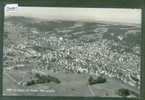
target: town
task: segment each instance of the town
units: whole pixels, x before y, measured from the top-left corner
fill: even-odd
[[[24,34],[23,30],[26,30],[24,26],[18,24],[18,25],[14,26],[10,23],[6,23],[14,33],[18,35],[17,38],[21,38],[19,43],[19,39],[17,43],[16,43],[7,36],[6,35],[7,39],[4,40],[4,51],[3,58],[4,62],[3,64],[4,70],[8,71],[15,70],[19,70],[23,71],[27,69],[28,72],[38,72],[36,73],[42,72],[44,73],[48,71],[55,73],[63,72],[64,73],[75,73],[80,74],[99,75],[119,80],[126,84],[139,89],[140,87],[140,49],[137,45],[132,51],[128,51],[127,46],[120,43],[112,39],[108,39],[103,37],[104,33],[108,32],[107,26],[100,24],[99,28],[95,28],[96,35],[89,38],[90,35],[85,34],[83,31],[78,32],[71,32],[78,28],[82,28],[84,24],[74,24],[76,25],[64,29],[60,29],[54,28],[54,31],[50,31],[40,32],[37,28],[33,28],[29,29],[28,33]],[[124,36],[117,36],[118,41],[123,41]],[[55,35],[58,30],[59,35]],[[109,35],[114,36],[114,34],[112,33]],[[139,31],[131,31],[132,33]],[[69,32],[73,33],[68,35]],[[125,34],[130,34],[129,32]],[[25,78],[23,81],[25,82]]]

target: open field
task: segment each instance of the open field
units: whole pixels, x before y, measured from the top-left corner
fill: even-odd
[[[102,97],[106,96],[117,97],[119,96],[114,92],[118,90],[116,89],[123,88],[127,88],[132,90],[139,94],[139,90],[133,87],[123,83],[120,81],[115,79],[109,78],[107,82],[103,84],[99,84],[93,85],[92,86],[88,85],[88,76],[90,75],[84,74],[80,74],[62,73],[56,73],[48,72],[49,74],[58,78],[62,81],[61,84],[51,83],[39,84],[32,86],[25,87],[18,84],[16,84],[23,80],[23,76],[24,75],[24,77],[28,77],[28,75],[26,72],[25,74],[22,75],[21,71],[17,71],[13,72],[13,71],[10,72],[6,71],[3,78],[4,78],[4,82],[3,87],[4,89],[3,94],[6,95],[19,95],[23,96],[24,95],[28,95],[33,96],[31,95],[40,96],[93,96]],[[30,91],[27,91],[28,90]]]

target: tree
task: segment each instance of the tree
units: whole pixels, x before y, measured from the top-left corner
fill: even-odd
[[[30,80],[32,81],[28,81],[26,84],[26,86],[30,86],[36,84],[35,80]]]
[[[102,77],[104,76],[100,76],[96,78],[95,78],[91,76],[90,76],[88,80],[90,86],[91,85],[99,83],[105,83],[106,82],[106,78]]]
[[[119,88],[117,93],[120,97],[121,96],[125,97],[130,95],[130,91],[129,90],[124,88],[120,88],[120,90]]]

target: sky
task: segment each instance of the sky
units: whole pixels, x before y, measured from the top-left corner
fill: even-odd
[[[18,16],[33,17],[45,19],[50,20],[73,20],[78,21],[76,20],[89,21],[102,21],[115,22],[126,23],[130,23],[141,24],[141,9],[125,9],[115,8],[117,9],[111,8],[80,8],[62,7],[18,7],[16,11],[17,12],[7,12],[6,7],[5,8],[5,16]]]

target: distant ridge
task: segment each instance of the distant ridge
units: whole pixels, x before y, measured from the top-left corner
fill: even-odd
[[[141,24],[134,23],[130,23],[126,22],[127,23],[121,22],[111,21],[97,20],[94,21],[90,20],[85,20],[87,21],[83,20],[70,20],[56,19],[51,20],[47,19],[39,18],[35,17],[31,17],[19,16],[6,16],[5,19],[5,21],[12,20],[12,19],[16,21],[21,20],[19,21],[23,21],[26,20],[24,21],[30,20],[27,22],[31,21],[30,22],[34,21],[34,20],[39,22],[40,21],[68,21],[75,22],[73,21],[78,22],[89,22],[93,23],[91,22],[96,23],[109,24],[113,25],[111,24],[116,25],[123,25],[132,26],[136,26],[141,27]]]

